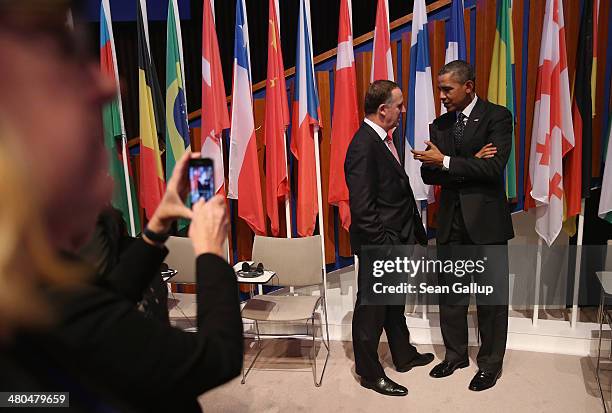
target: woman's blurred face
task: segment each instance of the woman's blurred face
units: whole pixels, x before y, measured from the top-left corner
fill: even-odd
[[[4,119],[16,133],[16,138],[22,142],[32,180],[32,188],[27,189],[43,206],[50,239],[58,249],[73,250],[89,238],[94,227],[97,215],[111,197],[112,183],[107,171],[107,157],[103,140],[101,106],[115,94],[115,87],[112,79],[104,78],[97,65],[85,61],[82,55],[75,52],[67,39],[72,38],[61,25],[56,31],[43,30],[17,31],[0,28],[0,88],[0,119]]]

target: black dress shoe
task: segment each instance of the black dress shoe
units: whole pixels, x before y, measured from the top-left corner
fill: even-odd
[[[366,388],[371,389],[381,394],[391,396],[406,396],[408,392],[407,388],[394,382],[386,377],[382,377],[371,380],[366,379],[362,377],[361,380],[361,385]]]
[[[434,360],[434,355],[431,353],[422,353],[424,354],[419,354],[411,360],[403,365],[396,368],[397,372],[406,372],[412,369],[413,367],[424,366],[430,363]]]
[[[446,360],[444,360],[432,369],[429,374],[432,377],[437,378],[441,378],[449,376],[453,374],[455,370],[467,367],[469,366],[469,360],[461,361],[456,363],[452,363]]]
[[[493,387],[501,376],[502,370],[500,369],[496,371],[487,371],[479,370],[476,374],[471,381],[469,385],[469,389],[473,391],[482,391]]]

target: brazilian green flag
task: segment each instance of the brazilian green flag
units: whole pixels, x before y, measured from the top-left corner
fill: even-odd
[[[170,0],[168,4],[167,31],[166,76],[166,180],[169,180],[177,162],[190,147],[190,140],[187,119],[187,109],[184,80],[182,46],[179,13],[176,0]],[[184,220],[179,220],[178,225],[179,230],[183,229],[188,223]]]

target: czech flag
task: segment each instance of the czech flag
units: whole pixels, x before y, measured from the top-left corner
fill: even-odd
[[[297,231],[300,236],[309,236],[313,234],[318,210],[314,132],[320,128],[320,109],[314,74],[310,17],[310,0],[300,0],[300,8],[298,26],[296,68],[293,108],[291,150],[298,162],[297,193]]]

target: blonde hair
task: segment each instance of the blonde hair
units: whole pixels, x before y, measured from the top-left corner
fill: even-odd
[[[81,273],[81,268],[60,258],[50,245],[43,224],[42,211],[36,197],[31,194],[37,191],[29,177],[20,151],[13,137],[6,133],[6,126],[0,122],[0,197],[0,337],[9,335],[17,327],[38,327],[49,325],[53,319],[53,313],[50,305],[44,300],[40,290],[41,284],[71,284],[79,278],[76,274]]]

